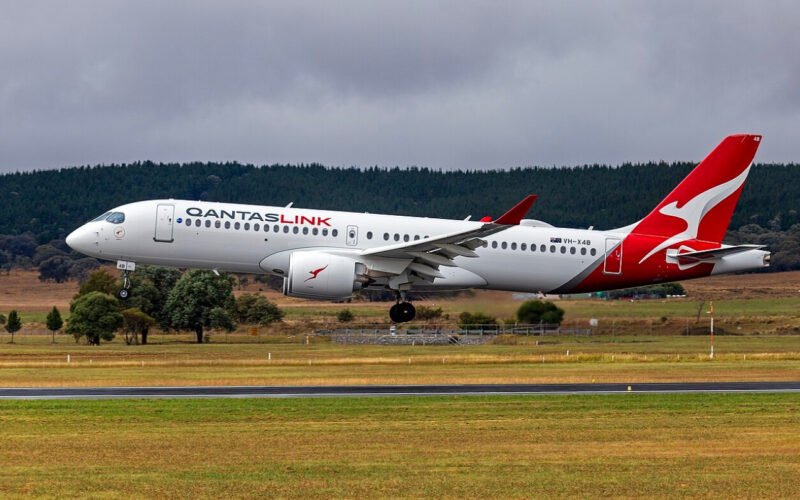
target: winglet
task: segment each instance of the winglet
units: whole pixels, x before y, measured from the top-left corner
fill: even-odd
[[[528,195],[521,201],[504,214],[492,222],[497,224],[510,225],[518,225],[523,217],[526,215],[537,198],[537,195]]]

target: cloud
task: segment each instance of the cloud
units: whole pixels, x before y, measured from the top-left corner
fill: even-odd
[[[791,2],[603,2],[290,2],[77,2],[16,2],[7,6],[0,21],[0,171],[152,159],[158,161],[233,160],[257,163],[316,161],[331,165],[419,165],[437,168],[504,168],[516,166],[659,160],[698,160],[728,133],[753,132],[766,134],[758,161],[791,161],[800,158],[795,132],[800,124],[799,64],[800,40],[792,30],[800,8]]]

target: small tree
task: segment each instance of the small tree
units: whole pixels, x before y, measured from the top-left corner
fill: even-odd
[[[225,316],[219,311],[212,311],[219,308],[224,310],[230,321],[230,316],[227,312],[234,304],[234,298],[232,293],[234,278],[229,275],[218,276],[208,271],[192,270],[185,273],[170,292],[164,307],[164,313],[169,319],[169,324],[172,328],[195,331],[197,343],[202,343],[204,339],[203,334],[205,328],[216,328],[225,323]]]
[[[57,283],[61,283],[65,282],[69,279],[72,262],[68,257],[61,255],[56,255],[46,259],[39,264],[39,281],[54,281]]]
[[[537,300],[530,300],[525,302],[518,308],[517,317],[520,323],[531,324],[545,323],[559,325],[563,319],[564,314],[564,310],[559,308],[552,302]]]
[[[14,333],[21,329],[22,323],[17,311],[12,309],[9,313],[6,323],[5,328],[11,335],[11,343],[14,343]]]
[[[233,310],[234,318],[241,323],[265,325],[275,322],[281,321],[285,314],[277,305],[270,301],[265,297],[261,295],[246,293],[237,298]]]
[[[123,328],[125,336],[125,341],[128,346],[132,343],[138,344],[140,333],[145,340],[149,328],[155,324],[155,319],[141,311],[139,308],[128,308],[121,312],[123,318],[124,324]]]
[[[54,339],[56,331],[57,331],[63,327],[63,320],[57,307],[53,306],[52,310],[48,314],[46,318],[46,328],[52,332],[52,343],[55,343]]]
[[[342,323],[346,323],[351,322],[354,318],[354,314],[348,309],[343,309],[337,313],[337,320]]]
[[[75,297],[76,299],[92,292],[98,292],[114,296],[119,288],[117,278],[113,276],[104,269],[99,269],[89,274],[86,280],[81,285],[78,293]]]
[[[77,342],[84,335],[90,345],[99,345],[101,339],[109,341],[114,338],[114,332],[122,326],[124,321],[119,311],[119,302],[114,296],[95,291],[74,299],[70,306],[70,316],[66,330],[74,336]]]

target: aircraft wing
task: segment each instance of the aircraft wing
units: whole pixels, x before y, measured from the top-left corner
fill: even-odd
[[[473,251],[484,243],[481,238],[497,233],[518,224],[536,200],[537,195],[528,195],[510,210],[495,220],[480,223],[471,228],[466,230],[433,236],[425,239],[399,243],[375,248],[366,249],[360,253],[366,257],[378,257],[410,260],[407,270],[412,272],[427,280],[443,276],[438,270],[438,266],[457,266],[452,260],[458,256],[474,258],[479,256]]]

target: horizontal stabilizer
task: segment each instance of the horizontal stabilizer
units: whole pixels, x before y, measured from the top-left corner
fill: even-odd
[[[723,257],[730,255],[763,248],[765,245],[747,245],[725,246],[715,249],[697,251],[683,252],[676,250],[667,250],[667,257],[676,258],[682,263],[701,262],[717,260]]]

